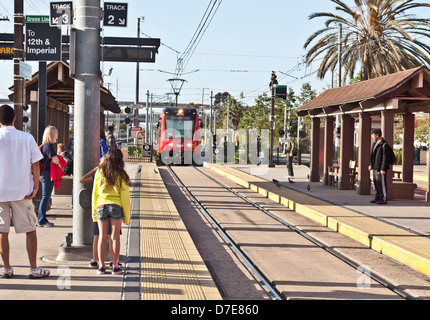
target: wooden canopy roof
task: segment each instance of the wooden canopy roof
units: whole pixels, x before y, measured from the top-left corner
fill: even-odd
[[[47,67],[47,96],[66,105],[74,105],[74,80],[69,75],[69,65],[61,60],[60,62],[52,62]],[[103,110],[108,110],[114,113],[120,113],[120,108],[118,103],[109,90],[101,86],[100,91],[100,103]],[[33,75],[33,79],[26,82],[26,91],[28,95],[32,91],[37,91],[38,89],[39,74],[38,72]],[[10,98],[13,99],[13,93]],[[13,87],[10,88],[13,92]]]
[[[313,116],[323,117],[331,115],[365,112],[378,113],[383,110],[392,110],[396,113],[425,112],[430,112],[430,70],[425,66],[421,66],[416,68],[349,85],[327,90],[308,103],[298,108],[298,115],[303,116],[309,114]]]

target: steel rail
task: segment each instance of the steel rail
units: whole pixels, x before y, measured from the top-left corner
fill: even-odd
[[[223,239],[226,243],[237,256],[242,263],[255,278],[259,281],[261,286],[272,299],[277,300],[285,300],[284,296],[283,296],[258,268],[247,256],[235,243],[230,237],[216,221],[208,211],[203,207],[201,203],[193,194],[183,182],[169,165],[168,168],[169,172],[178,184],[193,201],[199,210]]]
[[[342,254],[326,245],[310,235],[291,224],[281,218],[263,207],[257,203],[249,199],[232,188],[227,186],[210,175],[196,167],[193,167],[198,171],[227,190],[231,192],[237,196],[255,207],[269,216],[302,236],[319,247],[323,249],[342,261],[349,265],[358,271],[361,272],[378,283],[395,293],[406,300],[417,300],[417,298],[411,295],[406,292],[382,277],[377,275],[373,272],[367,273],[361,266],[361,265],[343,255]]]

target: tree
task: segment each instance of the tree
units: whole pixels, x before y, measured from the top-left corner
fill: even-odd
[[[336,10],[346,16],[327,12],[314,13],[309,16],[309,20],[326,16],[325,28],[318,30],[307,39],[303,47],[308,50],[305,61],[310,64],[322,56],[322,61],[319,66],[318,77],[322,80],[328,71],[334,72],[339,65],[338,52],[338,38],[339,23],[345,28],[342,34],[342,53],[343,83],[346,83],[347,77],[353,78],[357,68],[362,71],[362,81],[388,74],[397,72],[430,63],[430,47],[422,39],[430,39],[430,26],[429,19],[422,19],[410,14],[411,10],[430,8],[430,4],[422,3],[412,0],[354,0],[355,6],[351,7],[341,0],[330,0],[337,5]]]

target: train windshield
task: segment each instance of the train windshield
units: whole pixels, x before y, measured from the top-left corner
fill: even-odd
[[[195,120],[191,117],[181,116],[167,116],[166,119],[166,139],[192,139],[193,137]]]

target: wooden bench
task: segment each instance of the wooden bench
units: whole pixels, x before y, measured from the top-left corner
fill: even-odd
[[[402,171],[394,171],[393,169],[393,181],[401,181],[401,179]]]
[[[394,183],[393,181],[393,188],[394,198],[397,199],[408,199],[413,200],[415,191],[417,188],[417,184],[409,182],[399,182],[395,181]]]
[[[340,166],[337,164],[333,164],[332,166],[328,166],[328,185],[337,188],[338,186],[339,178]],[[352,189],[355,189],[355,184],[356,186],[358,172],[357,169],[357,161],[353,160],[349,160],[349,179],[351,186]]]
[[[63,175],[62,180],[59,185],[59,189],[53,189],[54,191],[52,192],[56,195],[72,195],[73,187],[73,177],[71,176],[64,176]]]

